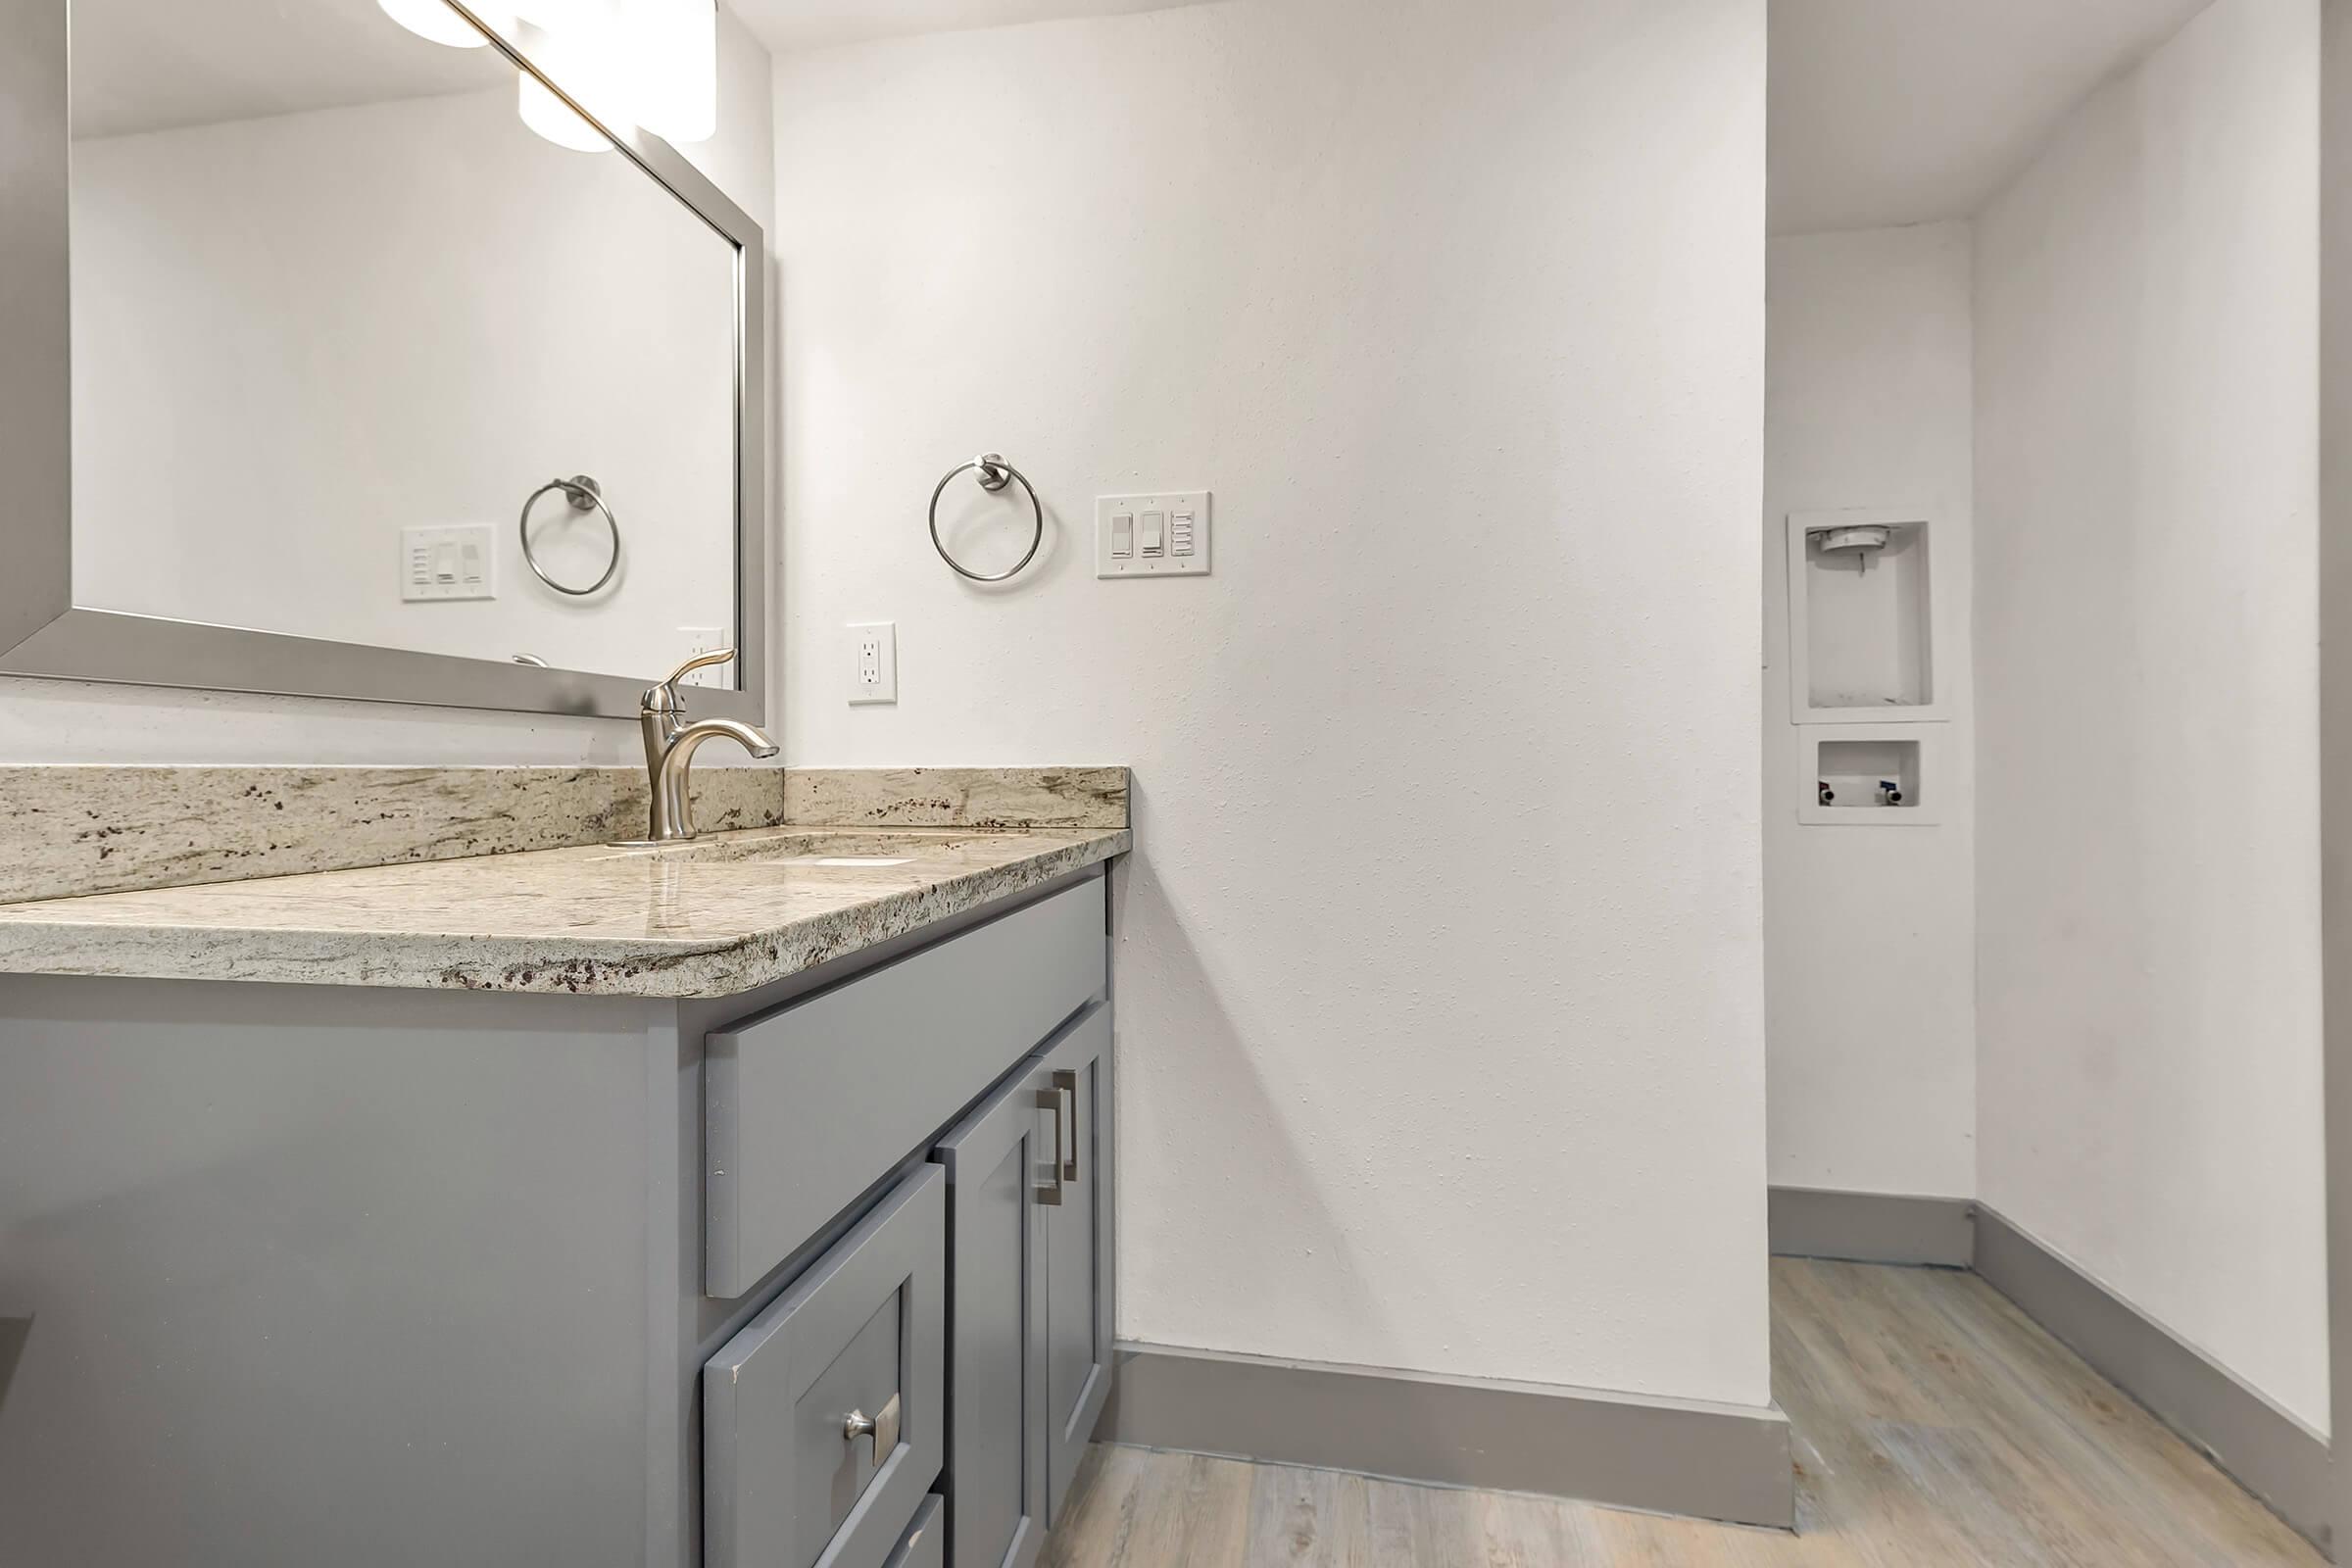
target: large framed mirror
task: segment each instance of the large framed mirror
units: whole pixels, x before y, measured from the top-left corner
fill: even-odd
[[[449,0],[0,0],[0,500],[12,558],[0,576],[0,672],[518,710],[635,716],[640,691],[701,648],[737,646],[734,667],[707,673],[697,709],[763,722],[765,475],[761,231],[671,144],[615,114],[564,67],[556,33]]]

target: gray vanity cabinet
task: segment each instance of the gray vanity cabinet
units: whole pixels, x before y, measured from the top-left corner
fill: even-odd
[[[916,1170],[707,1363],[704,1372],[705,1568],[883,1568],[943,1466],[946,1184],[938,1168]]]
[[[1110,1011],[1106,1006],[1092,1012],[1042,1055],[1041,1066],[1049,1093],[1065,1103],[1064,1150],[1057,1182],[1059,1201],[1044,1207],[1048,1518],[1057,1523],[1112,1383],[1114,1123]]]
[[[953,938],[708,1035],[706,1278],[714,1298],[771,1276],[793,1281],[707,1365],[704,1384],[706,1568],[878,1568],[935,1475],[941,1476],[947,1568],[1032,1568],[1108,1392],[1108,1011],[1102,886],[1096,881],[1054,894]],[[836,1211],[880,1179],[895,1183],[877,1207],[799,1274],[780,1266]],[[846,1412],[870,1413],[895,1395],[904,1399],[904,1443],[894,1459],[844,1437]]]
[[[1110,1387],[1112,1095],[1106,882],[1094,870],[741,995],[682,1000],[0,975],[0,1565],[334,1563],[337,1568],[557,1562],[602,1568],[1031,1568]]]

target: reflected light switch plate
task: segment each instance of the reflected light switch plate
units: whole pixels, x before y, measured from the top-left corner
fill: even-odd
[[[489,524],[440,527],[412,527],[401,530],[400,584],[403,602],[478,601],[496,599],[495,555]]]
[[[712,626],[684,626],[677,629],[684,651],[680,656],[680,662],[713,652],[727,645],[723,628]],[[692,686],[723,689],[732,686],[736,673],[732,666],[707,666],[691,672],[684,679],[684,683]]]
[[[1203,491],[1098,498],[1096,504],[1096,563],[1098,578],[1204,575],[1210,571],[1210,493]]]

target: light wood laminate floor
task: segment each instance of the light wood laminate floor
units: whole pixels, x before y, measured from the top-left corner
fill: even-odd
[[[1631,1568],[2318,1568],[2321,1556],[2233,1483],[1972,1274],[1775,1258],[1772,1268],[1774,1388],[1794,1431],[1799,1521],[1796,1535],[1647,1516],[1545,1498],[1428,1488],[1333,1473],[1122,1447],[1096,1447],[1047,1557],[1048,1568],[1184,1568],[1306,1564],[1346,1568],[1420,1568],[1592,1565]]]

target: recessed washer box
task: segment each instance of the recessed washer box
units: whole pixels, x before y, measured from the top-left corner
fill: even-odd
[[[1792,512],[1787,517],[1790,720],[1795,723],[1876,723],[1936,721],[1949,717],[1938,647],[1939,628],[1946,623],[1942,591],[1932,565],[1935,517],[1928,508],[1870,508]]]
[[[1798,756],[1807,772],[1801,782],[1799,821],[1808,825],[1866,826],[1929,826],[1940,824],[1941,796],[1947,779],[1942,740],[1947,732],[1942,726],[1836,724],[1804,730]]]

